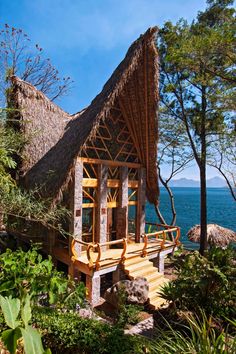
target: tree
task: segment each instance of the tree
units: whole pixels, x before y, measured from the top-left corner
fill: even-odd
[[[232,83],[228,78],[232,78],[234,70],[235,50],[235,38],[234,34],[235,24],[235,12],[230,6],[234,2],[230,0],[207,0],[208,8],[198,14],[197,20],[190,24],[182,19],[175,26],[170,22],[165,23],[160,32],[159,41],[160,65],[160,97],[161,103],[171,117],[184,125],[190,148],[199,169],[200,181],[200,222],[201,226],[200,251],[203,255],[207,247],[207,200],[206,177],[206,167],[211,147],[218,137],[224,134],[232,118],[232,106],[227,105],[231,101],[234,89]]]
[[[215,143],[212,147],[212,153],[210,158],[207,165],[209,165],[217,169],[217,170],[222,176],[225,180],[230,191],[232,197],[236,202],[236,133],[233,129],[231,132],[220,137]]]
[[[42,48],[37,44],[33,46],[28,36],[20,29],[14,28],[6,24],[0,31],[0,225],[4,216],[6,222],[7,217],[11,216],[23,219],[39,222],[45,225],[63,232],[60,225],[63,217],[67,217],[70,213],[66,209],[60,206],[53,208],[50,200],[43,200],[39,198],[37,191],[32,191],[28,192],[21,189],[17,184],[14,178],[14,172],[17,168],[17,162],[20,158],[22,148],[25,142],[23,137],[20,132],[19,125],[14,119],[16,110],[9,108],[5,108],[11,84],[10,79],[13,74],[32,84],[48,96],[53,101],[67,93],[73,81],[68,77],[61,78],[57,70],[51,63],[50,59],[44,57]]]
[[[187,140],[185,129],[182,121],[176,122],[176,120],[169,116],[168,111],[165,107],[162,107],[159,114],[159,142],[158,147],[159,155],[157,164],[159,177],[161,183],[166,190],[169,198],[172,216],[171,221],[167,223],[171,225],[176,225],[176,219],[177,215],[175,206],[174,195],[170,186],[170,183],[173,178],[187,167],[193,159],[192,153],[188,145],[188,138]],[[163,224],[167,224],[162,214],[161,215],[160,207],[156,205],[156,212],[159,219]],[[164,175],[162,169],[163,165],[170,165],[170,171]]]
[[[50,59],[44,57],[43,50],[37,43],[34,47],[28,36],[20,29],[15,28],[5,24],[4,28],[0,32],[0,104],[4,105],[5,101],[5,91],[9,84],[8,80],[10,76],[15,75],[25,81],[27,81],[47,95],[52,101],[66,94],[71,87],[72,81],[70,77],[65,77],[61,78],[57,69],[51,63]]]

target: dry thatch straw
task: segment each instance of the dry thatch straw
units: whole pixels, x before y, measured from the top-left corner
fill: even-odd
[[[158,198],[158,182],[156,161],[157,157],[157,135],[158,131],[157,120],[158,90],[158,55],[156,45],[157,28],[151,28],[132,44],[123,60],[116,69],[101,91],[87,108],[76,114],[70,115],[64,112],[44,95],[31,85],[15,77],[12,78],[12,91],[11,104],[20,111],[18,119],[23,122],[22,126],[26,135],[33,131],[38,133],[33,135],[25,148],[25,154],[27,158],[21,165],[21,176],[25,186],[29,188],[41,187],[41,196],[53,198],[54,202],[58,200],[72,178],[74,163],[88,141],[94,139],[100,123],[108,117],[113,107],[119,105],[129,128],[132,132],[136,139],[135,144],[139,151],[140,161],[147,171],[147,196],[150,202],[156,203]]]
[[[209,245],[213,246],[226,247],[229,243],[234,242],[236,242],[236,232],[227,228],[222,227],[216,224],[208,224],[207,227],[207,240]],[[199,243],[200,241],[200,225],[196,225],[189,230],[187,235],[190,241]]]

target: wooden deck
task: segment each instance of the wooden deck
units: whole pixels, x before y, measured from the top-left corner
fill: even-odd
[[[123,249],[122,247],[117,248],[108,248],[102,247],[99,262],[99,267],[96,267],[96,261],[98,256],[98,252],[90,251],[90,259],[89,261],[87,251],[82,251],[81,256],[76,259],[72,257],[74,264],[79,271],[86,272],[90,272],[94,270],[100,270],[111,267],[116,266],[123,261],[122,257]],[[170,241],[166,241],[163,248],[163,240],[149,240],[148,246],[147,244],[146,249],[146,256],[150,258],[157,256],[159,252],[166,251],[166,253],[171,253],[176,245],[175,243]],[[128,243],[126,247],[125,260],[138,257],[143,256],[144,242],[139,243]],[[70,257],[67,250],[59,248],[55,248],[54,251],[54,256],[69,265],[71,261]]]
[[[110,249],[103,250],[102,253],[100,261],[100,269],[114,265],[116,265],[121,262],[121,256],[123,249],[124,248],[108,248]],[[131,244],[127,244],[127,249],[125,255],[125,259],[129,259],[137,256],[141,256],[144,245],[144,243],[129,243]],[[148,245],[146,249],[147,253],[147,255],[159,253],[161,250],[161,246],[162,240],[154,240],[156,241],[151,241]],[[88,260],[86,251],[83,251],[81,257],[77,260],[80,262],[84,264],[89,266],[89,262]],[[174,247],[174,243],[170,242],[171,241],[166,241],[165,245],[165,249],[169,249]],[[96,257],[97,253],[95,251],[94,253],[94,259],[96,259]]]

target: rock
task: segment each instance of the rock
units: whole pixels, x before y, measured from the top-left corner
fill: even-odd
[[[86,318],[91,318],[95,317],[92,309],[90,308],[80,308],[78,312],[81,317]]]
[[[118,303],[119,303],[120,293],[124,292],[127,298],[127,303],[134,304],[139,304],[141,305],[145,303],[148,299],[149,286],[147,281],[145,278],[141,277],[137,277],[137,278],[131,281],[132,280],[123,280],[118,282],[106,291],[104,296],[107,302],[111,303],[113,306],[117,307]]]

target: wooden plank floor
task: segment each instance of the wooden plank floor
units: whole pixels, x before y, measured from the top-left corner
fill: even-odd
[[[123,249],[121,248],[111,248],[106,250],[102,250],[101,258],[100,263],[100,267],[103,268],[118,264],[120,262]],[[127,249],[125,257],[128,259],[136,256],[140,256],[142,254],[142,250],[144,245],[143,243],[128,243],[127,245]],[[147,254],[151,254],[160,252],[161,251],[161,247],[160,246],[162,242],[162,240],[157,240],[153,241],[149,241],[146,251],[147,251]],[[81,256],[79,257],[78,261],[86,265],[88,265],[88,261],[86,251],[83,251]],[[166,241],[165,244],[165,249],[172,248],[174,245],[174,243],[170,241]],[[96,251],[92,256],[94,261],[96,261],[97,255]]]

